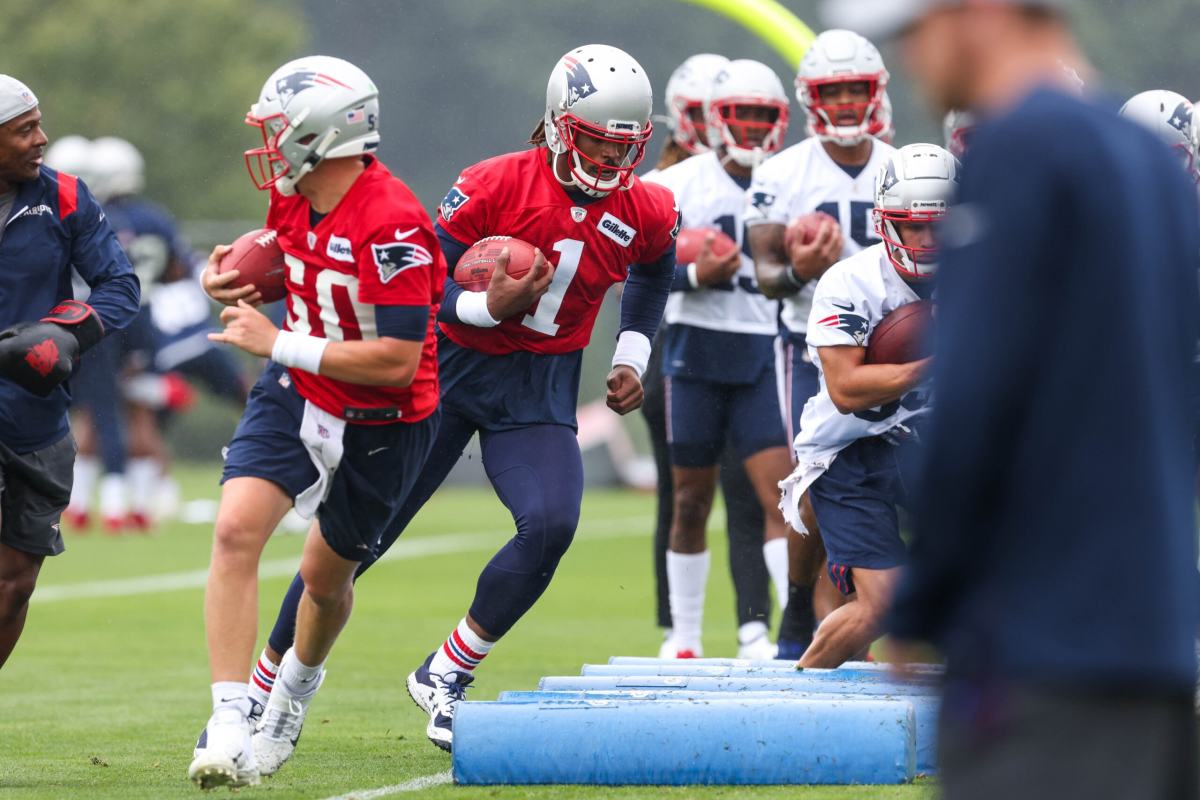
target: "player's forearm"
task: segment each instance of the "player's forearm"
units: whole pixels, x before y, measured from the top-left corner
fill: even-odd
[[[843,375],[832,376],[826,375],[827,386],[831,398],[838,411],[844,414],[851,414],[874,408],[899,399],[914,388],[921,381],[925,360],[908,364],[878,364],[857,366]]]
[[[423,343],[386,338],[364,341],[330,342],[325,349],[320,362],[319,375],[355,384],[364,385],[406,387],[411,384],[420,361]]]
[[[770,299],[781,299],[795,295],[806,283],[798,278],[789,265],[772,261],[756,259],[755,264],[756,277],[759,290]]]

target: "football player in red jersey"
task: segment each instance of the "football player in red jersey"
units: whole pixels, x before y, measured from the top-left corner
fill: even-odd
[[[607,382],[609,407],[621,415],[639,408],[643,394],[640,380],[675,274],[674,240],[680,218],[671,191],[633,176],[651,134],[651,87],[642,67],[624,51],[604,45],[585,45],[563,56],[550,74],[545,115],[532,136],[532,149],[492,158],[464,170],[442,202],[436,230],[451,270],[470,245],[487,236],[506,235],[523,239],[541,250],[533,270],[515,280],[498,264],[487,292],[466,292],[447,275],[445,300],[439,314],[439,361],[442,386],[442,424],[430,458],[391,529],[392,542],[443,481],[476,431],[480,436],[483,462],[496,493],[513,514],[517,532],[482,571],[469,613],[408,680],[409,692],[430,718],[426,733],[437,746],[450,750],[453,713],[479,662],[545,591],[577,528],[583,489],[582,461],[576,437],[576,411],[581,359],[602,301],[610,286],[624,282],[620,333]],[[269,686],[275,669],[271,658],[289,647],[295,599],[304,588],[299,577],[293,584],[253,678],[258,692]]]
[[[272,360],[254,388],[227,452],[205,606],[214,711],[198,744],[188,775],[202,787],[249,784],[274,771],[290,756],[308,705],[324,677],[323,663],[350,613],[353,575],[361,562],[374,558],[387,525],[413,486],[437,433],[438,387],[434,325],[446,267],[430,220],[409,188],[372,155],[379,145],[377,89],[365,72],[340,59],[313,55],[290,62],[271,75],[245,121],[261,129],[264,145],[245,154],[256,187],[271,190],[266,227],[275,230],[286,261],[287,317],[282,332],[251,304],[259,297],[253,286],[232,289],[236,271],[217,276],[215,266],[229,248],[215,248],[202,282],[210,295],[229,306],[222,314],[225,330],[209,337]],[[306,540],[300,570],[305,586],[296,620],[294,648],[287,650],[267,709],[255,708],[246,692],[257,626],[257,565],[266,539],[293,505],[303,516],[317,516]],[[262,725],[251,741],[254,717],[262,714]]]

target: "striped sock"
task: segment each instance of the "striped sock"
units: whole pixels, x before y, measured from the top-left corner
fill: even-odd
[[[450,672],[473,674],[474,670],[486,656],[495,643],[486,641],[473,632],[464,618],[439,649],[435,652],[429,667],[430,672],[437,675],[444,675]]]
[[[248,687],[248,695],[252,702],[257,703],[265,708],[278,673],[279,666],[271,661],[265,648],[255,665]]]

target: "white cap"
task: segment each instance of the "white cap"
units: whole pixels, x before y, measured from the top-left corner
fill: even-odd
[[[857,32],[870,39],[882,41],[900,34],[920,20],[923,15],[937,8],[968,5],[968,0],[823,0],[822,9],[824,18],[831,27],[846,28]],[[990,4],[1049,9],[1065,9],[1070,0],[987,0]]]
[[[8,75],[0,74],[0,124],[6,123],[37,107],[39,102],[36,97],[28,87],[20,81]]]

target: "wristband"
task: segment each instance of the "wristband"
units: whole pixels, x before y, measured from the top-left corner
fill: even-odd
[[[648,337],[638,331],[628,330],[620,333],[612,361],[612,368],[622,365],[628,366],[634,369],[640,378],[646,370],[651,353],[652,346]]]
[[[273,361],[286,367],[295,368],[314,374],[318,374],[324,351],[329,343],[329,339],[280,330],[273,346],[271,357]]]
[[[487,295],[486,291],[477,292],[464,290],[459,296],[456,302],[455,311],[460,321],[477,327],[490,328],[499,325],[500,321],[493,318],[490,314],[487,307]]]
[[[693,262],[688,264],[686,268],[688,281],[692,289],[698,289],[700,286],[698,279],[697,266],[695,262]]]
[[[790,263],[785,266],[785,275],[790,285],[797,289],[803,289],[807,282],[799,278],[795,273],[794,268]]]

